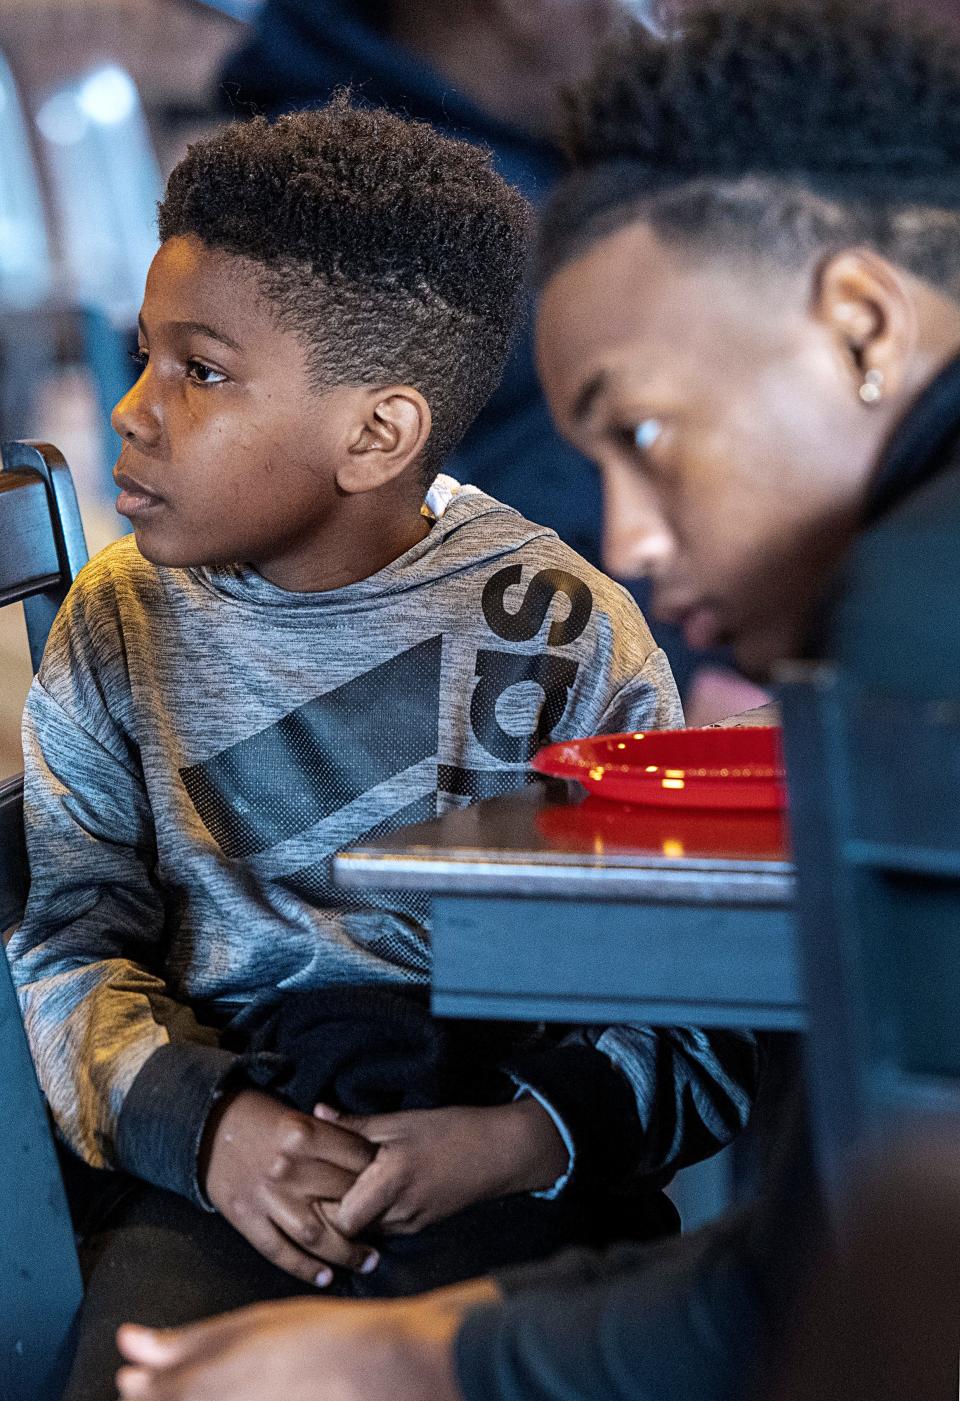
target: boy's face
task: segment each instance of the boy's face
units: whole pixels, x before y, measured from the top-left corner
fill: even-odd
[[[856,380],[841,365],[834,341],[810,314],[809,275],[683,257],[664,246],[648,227],[639,222],[603,239],[555,273],[544,290],[538,318],[538,361],[549,403],[561,431],[599,465],[605,490],[604,556],[607,567],[621,577],[647,575],[654,581],[654,613],[683,625],[692,646],[731,642],[744,669],[762,675],[773,660],[792,654],[802,636],[810,602],[848,534],[889,419],[884,408],[872,414],[858,398]]]
[[[155,563],[176,566],[248,562],[283,586],[296,588],[298,553],[322,551],[338,501],[337,466],[349,452],[364,391],[348,386],[321,393],[311,386],[306,348],[295,335],[279,329],[259,292],[249,264],[186,236],[164,242],[149,271],[141,317],[140,345],[145,365],[138,381],[114,410],[113,425],[124,442],[114,475],[122,489],[117,509],[130,518],[141,553]]]

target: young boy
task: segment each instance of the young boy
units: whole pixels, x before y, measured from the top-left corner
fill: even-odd
[[[265,1007],[322,987],[425,984],[430,972],[424,904],[400,895],[363,907],[331,885],[329,857],[349,842],[524,783],[529,756],[548,738],[682,723],[669,667],[629,597],[546,532],[489,498],[438,478],[423,507],[425,487],[497,384],[518,310],[526,255],[527,209],[478,149],[340,99],[324,111],[235,127],[194,147],[170,178],[141,316],[142,377],[117,408],[119,508],[135,529],[85,569],[55,626],[25,717],[26,813],[32,872],[31,901],[10,953],[40,1078],[64,1140],[91,1166],[123,1169],[142,1183],[96,1236],[70,1398],[112,1396],[113,1329],[125,1316],[169,1324],[248,1300],[330,1283],[332,1265],[375,1271],[378,1254],[353,1239],[375,1212],[384,1233],[423,1226],[487,1198],[561,1190],[589,1168],[614,1185],[639,1174],[654,1183],[727,1140],[747,1115],[756,1062],[749,1036],[598,1027],[544,1042],[537,1071],[514,1075],[517,1097],[507,1104],[383,1116],[368,1138],[325,1114],[300,1113],[257,1084],[247,1029]]]

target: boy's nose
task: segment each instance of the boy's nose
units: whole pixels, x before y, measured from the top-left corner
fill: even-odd
[[[673,538],[642,485],[625,474],[605,470],[603,474],[603,533],[602,550],[604,567],[615,577],[623,579],[658,576],[673,552]]]
[[[149,400],[141,377],[115,406],[111,415],[111,423],[115,432],[125,441],[149,447],[157,443],[160,435],[160,424],[156,408]]]

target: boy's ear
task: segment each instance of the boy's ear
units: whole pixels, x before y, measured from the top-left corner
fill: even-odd
[[[886,395],[896,395],[903,387],[907,365],[915,349],[918,329],[914,301],[897,268],[870,249],[849,249],[830,257],[819,270],[813,312],[832,336],[852,393],[859,394],[865,382],[875,384],[877,391],[870,403]]]
[[[386,390],[374,390],[367,396],[362,421],[349,445],[347,455],[338,468],[335,481],[340,490],[352,494],[373,490],[399,477],[422,452],[430,435],[432,420],[429,404],[418,390],[408,386],[392,386]]]

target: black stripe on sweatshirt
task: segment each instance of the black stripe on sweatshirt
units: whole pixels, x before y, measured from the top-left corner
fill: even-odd
[[[386,780],[437,753],[442,636],[435,636],[294,710],[269,727],[238,742],[208,760],[180,770],[180,776],[200,818],[227,857],[242,858],[270,848],[314,825]],[[403,707],[402,720],[396,712],[399,701]]]

